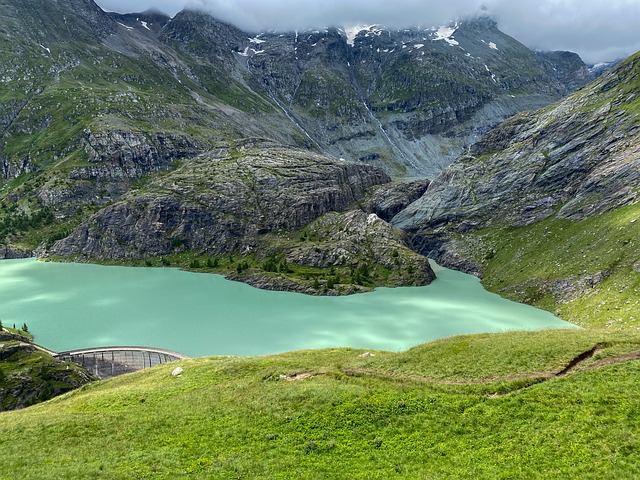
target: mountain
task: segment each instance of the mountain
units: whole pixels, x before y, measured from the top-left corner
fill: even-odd
[[[491,124],[524,108],[549,104],[583,81],[570,73],[581,62],[572,55],[562,55],[550,62],[499,31],[495,23],[487,18],[471,19],[447,28],[396,30],[370,27],[347,33],[336,29],[291,33],[249,34],[202,13],[185,10],[171,19],[156,12],[123,15],[104,12],[90,0],[0,2],[0,168],[3,180],[0,209],[0,243],[3,257],[31,255],[70,255],[77,259],[164,262],[185,266],[227,255],[234,259],[223,271],[276,289],[272,275],[265,280],[263,269],[273,258],[302,263],[293,284],[277,271],[282,288],[324,291],[344,278],[364,280],[352,274],[371,258],[375,274],[358,286],[349,281],[343,291],[382,284],[423,283],[434,277],[424,258],[411,253],[409,239],[377,216],[384,231],[368,252],[357,244],[373,223],[367,215],[377,213],[389,217],[416,199],[413,187],[370,190],[397,177],[434,175]],[[308,233],[334,209],[342,216],[339,222],[350,224],[351,239]],[[338,276],[322,274],[318,283],[305,269],[339,269]],[[322,255],[301,254],[296,237],[322,251]],[[259,161],[247,178],[232,162]],[[135,251],[116,247],[131,234],[137,243]],[[193,236],[206,219],[211,222],[202,233],[213,236],[205,241]],[[225,201],[238,206],[233,216],[224,216]],[[386,248],[399,253],[391,263],[381,253]],[[395,192],[393,203],[379,197],[381,191]],[[279,199],[269,188],[284,188],[288,193]],[[217,191],[228,191],[243,197],[215,196]],[[289,240],[281,241],[274,235],[284,229]],[[285,215],[274,222],[263,220],[268,215]],[[136,232],[123,233],[123,226],[136,225]],[[259,162],[276,151],[272,164]],[[363,161],[364,165],[345,164],[342,159]],[[291,161],[296,165],[296,175],[289,175]],[[189,173],[198,171],[204,176],[195,180]],[[348,255],[335,255],[349,244]],[[308,191],[295,192],[299,185],[308,185]]]
[[[503,294],[548,308],[575,322],[608,325],[636,324],[640,310],[639,204],[640,166],[640,54],[636,54],[588,86],[564,100],[539,111],[516,115],[489,132],[429,185],[424,195],[392,219],[392,224],[415,233],[414,244],[422,253],[484,276],[484,283]]]
[[[312,144],[331,155],[383,165],[391,174],[402,176],[433,176],[449,163],[487,127],[519,111],[543,106],[585,83],[588,78],[586,67],[577,56],[556,58],[554,63],[528,49],[514,39],[499,31],[494,21],[481,16],[449,27],[395,30],[374,26],[347,32],[333,28],[285,34],[261,34],[249,39],[242,35],[224,35],[235,40],[226,44],[246,61],[246,76],[259,91],[264,91],[308,136]]]

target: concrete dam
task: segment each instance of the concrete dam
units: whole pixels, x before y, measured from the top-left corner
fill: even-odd
[[[57,353],[51,353],[58,359],[77,363],[81,365],[98,378],[104,379],[149,368],[162,364],[188,358],[182,354],[169,350],[145,347],[131,347],[117,346],[115,347],[101,347],[75,350]]]

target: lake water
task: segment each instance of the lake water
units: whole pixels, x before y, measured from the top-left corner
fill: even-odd
[[[456,334],[574,327],[547,312],[509,301],[486,291],[475,277],[436,266],[437,280],[427,287],[381,288],[373,292],[343,297],[316,297],[293,293],[264,291],[214,275],[184,272],[176,269],[112,267],[81,264],[51,263],[29,259],[0,261],[0,318],[6,326],[27,324],[37,343],[56,351],[98,346],[119,345],[151,346],[170,349],[192,356],[221,355],[260,355],[293,350],[343,346],[400,351],[421,343]]]

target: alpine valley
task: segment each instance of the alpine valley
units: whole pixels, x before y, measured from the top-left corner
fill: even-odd
[[[640,345],[640,53],[604,68],[587,66],[575,52],[535,52],[499,30],[495,21],[485,16],[465,18],[449,25],[391,29],[378,25],[345,30],[334,27],[292,32],[245,32],[197,10],[184,10],[171,18],[155,11],[131,14],[106,13],[91,0],[0,0],[0,258],[38,257],[51,260],[157,267],[167,266],[216,273],[262,288],[320,295],[351,295],[381,286],[427,285],[436,278],[429,261],[479,276],[487,290],[549,311],[585,329],[455,337],[396,353],[340,349],[291,353],[257,358],[210,358],[183,361],[184,376],[172,377],[170,365],[87,385],[54,401],[3,415],[0,425],[0,478],[559,478],[633,478],[640,475],[637,386]],[[91,381],[91,375],[48,363],[38,354],[38,390],[10,403],[18,408]],[[27,368],[32,350],[23,332],[6,331],[6,339],[13,368]],[[69,437],[81,444],[77,458],[64,449]],[[0,364],[0,394],[3,379],[20,377]],[[24,452],[43,441],[30,460]]]

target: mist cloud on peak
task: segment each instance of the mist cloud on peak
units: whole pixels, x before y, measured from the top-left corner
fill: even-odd
[[[588,62],[595,63],[629,55],[640,50],[640,37],[637,32],[637,20],[640,16],[640,0],[398,0],[391,2],[386,0],[150,0],[136,1],[136,8],[139,12],[153,6],[173,16],[185,7],[208,12],[218,19],[231,23],[248,32],[269,31],[289,31],[330,26],[347,27],[362,25],[380,24],[392,28],[416,26],[440,26],[454,20],[484,12],[498,20],[499,28],[531,48],[545,50],[570,50],[578,53]],[[122,12],[131,12],[131,0],[98,0],[98,4],[105,9]]]

